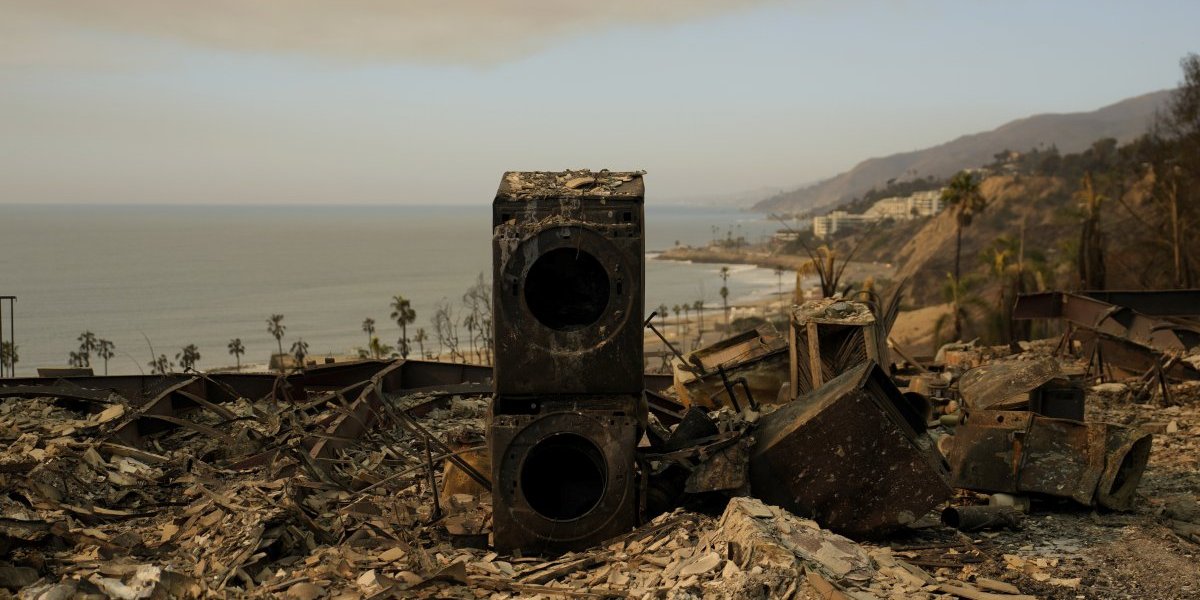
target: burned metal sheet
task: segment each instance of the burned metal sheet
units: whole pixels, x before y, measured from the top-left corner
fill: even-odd
[[[1032,360],[1011,360],[997,361],[971,369],[962,375],[958,382],[959,397],[968,408],[977,409],[989,409],[995,407],[1016,407],[1027,403],[1029,392],[1061,375],[1061,369],[1057,360],[1052,357],[1042,357]]]
[[[971,411],[961,426],[947,440],[947,459],[950,463],[953,486],[978,491],[1017,494],[1042,494],[1072,499],[1084,505],[1097,505],[1116,510],[1129,509],[1148,460],[1151,442],[1150,434],[1139,429],[1104,423],[1092,423],[1050,418],[1026,411]]]
[[[1081,337],[1088,342],[1090,354],[1100,350],[1104,360],[1114,363],[1125,371],[1135,374],[1162,363],[1165,355],[1185,354],[1200,347],[1200,321],[1195,318],[1197,310],[1189,304],[1200,292],[1193,290],[1177,290],[1168,292],[1048,292],[1018,296],[1013,312],[1014,319],[1063,319],[1087,335]],[[1200,378],[1200,373],[1189,365],[1178,363],[1168,375],[1192,379]],[[1113,303],[1118,300],[1132,303],[1136,308]]]
[[[745,379],[750,396],[765,404],[775,404],[783,383],[788,381],[788,354],[787,341],[770,327],[763,327],[739,334],[685,355],[683,362],[676,361],[674,367],[675,390],[682,403],[714,410],[723,407],[746,403],[745,393],[739,392],[732,399],[719,370],[724,370],[726,380]]]
[[[951,495],[946,467],[924,430],[922,416],[914,414],[890,379],[877,365],[869,361],[837,377],[820,388],[762,417],[751,459],[752,495],[802,516],[810,517],[824,526],[847,535],[861,537],[878,537],[911,524]]]

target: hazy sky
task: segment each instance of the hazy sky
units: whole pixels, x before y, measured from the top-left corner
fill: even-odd
[[[582,168],[647,169],[649,194],[660,199],[719,196],[766,188],[788,188],[835,174],[868,157],[924,147],[1034,113],[1091,110],[1124,98],[1173,86],[1180,78],[1178,59],[1200,49],[1200,2],[899,0],[895,1],[605,0],[457,0],[0,0],[0,203],[487,203],[503,170]]]

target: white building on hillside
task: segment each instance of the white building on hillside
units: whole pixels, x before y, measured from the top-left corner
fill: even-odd
[[[813,232],[815,237],[821,239],[845,229],[873,223],[881,218],[867,214],[853,214],[838,210],[824,216],[813,217]]]
[[[936,215],[943,208],[941,200],[941,190],[930,190],[915,193],[904,197],[891,197],[879,200],[863,214],[853,214],[842,211],[833,211],[829,215],[813,217],[813,233],[819,240],[846,228],[872,224],[886,219],[905,220]]]
[[[941,211],[941,190],[932,190],[915,193],[905,197],[892,197],[879,200],[864,214],[876,216],[880,218],[891,218],[897,220],[909,220],[917,217],[932,216]]]

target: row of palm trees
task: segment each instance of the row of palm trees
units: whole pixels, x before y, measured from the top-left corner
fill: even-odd
[[[80,344],[78,351],[69,352],[69,365],[76,367],[91,367],[91,359],[93,354],[103,361],[105,375],[108,370],[108,361],[115,356],[115,344],[109,340],[100,338],[89,330],[80,334],[77,339]]]
[[[691,328],[691,314],[694,310],[698,318],[698,333],[702,333],[704,329],[704,301],[700,299],[690,304],[686,303],[673,305],[669,307],[665,304],[659,305],[656,311],[660,318],[663,329],[667,330],[666,318],[673,313],[675,317],[675,330],[677,337],[682,338]]]
[[[366,333],[368,343],[366,349],[360,349],[360,357],[383,358],[397,354],[402,358],[406,358],[410,355],[412,348],[412,343],[417,343],[421,355],[424,356],[424,342],[429,340],[424,328],[418,328],[410,341],[407,331],[408,325],[414,323],[416,318],[416,312],[412,305],[410,300],[401,295],[394,295],[389,305],[391,309],[390,317],[400,329],[400,335],[395,346],[384,343],[375,335],[377,330],[375,319],[369,317],[364,319],[361,326],[362,331]]]

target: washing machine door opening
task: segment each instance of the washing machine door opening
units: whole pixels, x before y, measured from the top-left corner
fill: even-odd
[[[533,316],[546,327],[558,331],[572,331],[588,327],[599,321],[608,307],[610,296],[610,280],[606,269],[594,255],[580,249],[563,247],[552,250],[538,257],[529,269],[525,279],[524,292],[525,302]]]
[[[603,454],[594,443],[581,435],[570,433],[558,433],[549,436],[534,445],[528,452],[521,466],[519,479],[521,491],[530,507],[544,518],[557,521],[569,521],[581,518],[591,512],[602,500],[607,490],[608,478],[606,463]]]

